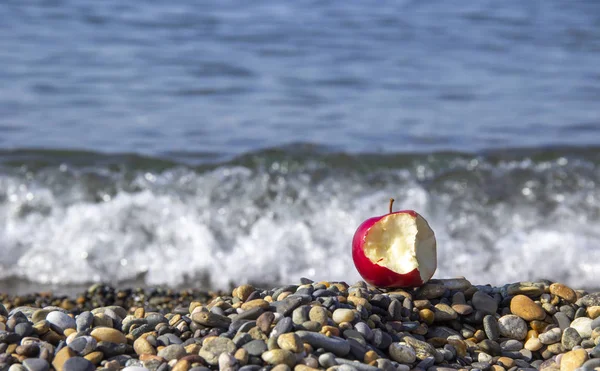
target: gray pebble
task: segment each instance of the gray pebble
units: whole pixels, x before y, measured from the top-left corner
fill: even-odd
[[[168,361],[170,361],[174,359],[178,359],[186,355],[186,351],[184,347],[180,344],[174,344],[167,346],[159,351],[158,351],[157,355],[164,358]]]
[[[309,316],[310,306],[306,305],[304,305],[295,309],[292,313],[292,322],[297,325],[301,325],[303,323],[307,321],[309,321]]]
[[[324,368],[328,368],[334,366],[338,364],[336,360],[335,356],[333,353],[327,352],[328,353],[321,354],[318,359],[319,364]]]
[[[276,337],[284,333],[287,333],[292,331],[293,327],[293,323],[291,318],[289,317],[284,317],[277,323],[271,332],[271,337]]]
[[[245,322],[239,327],[238,332],[239,333],[247,332],[251,330],[252,328],[256,326],[256,321],[249,321]]]
[[[14,364],[13,364],[6,370],[11,371],[27,371],[27,368],[21,364],[16,363]],[[5,367],[1,368],[3,369],[3,370],[7,368]]]
[[[569,326],[577,330],[579,334],[582,338],[590,338],[592,330],[592,319],[585,317],[576,317],[576,319],[572,321],[571,326]],[[586,309],[584,308],[579,308],[582,309]]]
[[[496,341],[498,340],[500,336],[500,332],[497,320],[496,319],[493,315],[487,315],[483,318],[483,322],[484,332],[485,332],[487,337],[491,340]]]
[[[237,348],[241,347],[249,342],[253,340],[252,336],[249,334],[245,332],[239,332],[234,336],[232,340],[236,346]]]
[[[93,323],[93,318],[94,318],[92,313],[88,311],[84,312],[83,312],[76,317],[76,328],[78,332],[82,332],[86,330],[90,329]]]
[[[354,326],[355,330],[359,332],[367,341],[371,341],[373,338],[373,333],[370,327],[364,322],[357,322]]]
[[[244,320],[242,319],[254,320],[258,319],[263,313],[264,309],[260,307],[256,307],[249,309],[240,313],[236,315],[231,319],[236,320]]]
[[[163,335],[162,335],[157,338],[158,341],[167,346],[173,344],[181,344],[184,342],[178,336],[172,333],[167,333]]]
[[[296,334],[300,337],[302,341],[307,343],[316,348],[322,348],[326,351],[331,352],[338,356],[343,356],[347,355],[350,351],[350,346],[347,341],[340,338],[332,337],[328,337],[320,333],[316,333],[307,331],[297,331]]]
[[[97,369],[94,364],[88,360],[82,357],[72,357],[67,360],[63,365],[62,371],[93,371]]]
[[[501,345],[501,349],[505,351],[518,351],[522,349],[524,344],[520,341],[514,339],[510,339],[506,341],[505,341],[500,344]]]
[[[567,315],[561,311],[554,314],[553,317],[556,322],[561,330],[563,330],[570,326],[571,321]]]
[[[345,367],[352,367],[352,369],[359,371],[378,371],[378,367],[368,365],[363,363],[347,359],[341,358],[337,357],[339,358],[336,358],[337,363],[340,365],[338,369],[339,370],[349,370],[349,369]]]
[[[22,363],[25,368],[29,371],[48,371],[50,367],[47,361],[43,359],[37,358],[27,358]]]
[[[302,297],[301,297],[291,295],[280,301],[277,301],[271,304],[275,309],[279,313],[287,317],[298,307],[303,303]]]
[[[561,343],[565,348],[565,349],[569,350],[573,349],[573,347],[580,344],[582,340],[582,338],[577,330],[571,327],[567,327],[569,328],[564,329],[561,339]]]
[[[490,363],[484,362],[473,362],[470,366],[474,369],[478,369],[484,371],[486,371],[490,369],[491,365]]]
[[[398,343],[392,343],[389,347],[389,353],[391,358],[395,361],[401,363],[410,364],[416,361],[416,352],[412,347]]]
[[[592,329],[592,330],[597,328],[600,327],[600,316],[596,318],[591,322],[590,326]]]
[[[498,321],[499,331],[501,335],[511,339],[522,340],[526,337],[527,333],[527,323],[521,318],[515,315],[509,314],[501,317]]]
[[[474,293],[472,300],[472,304],[475,309],[484,313],[489,314],[495,314],[498,308],[498,304],[494,298],[480,291]]]
[[[57,327],[64,331],[69,328],[75,329],[77,327],[76,320],[68,315],[62,312],[58,311],[52,311],[46,316],[46,320]]]
[[[264,352],[266,352],[268,348],[266,343],[262,340],[253,340],[245,344],[241,347],[247,351],[249,355],[257,356],[261,356]]]
[[[81,336],[72,340],[68,345],[69,349],[70,348],[79,354],[83,356],[88,354],[95,350],[97,345],[97,341],[93,337],[89,336]]]
[[[373,337],[372,342],[374,346],[380,349],[386,349],[389,347],[393,340],[390,335],[386,332],[385,332],[380,329],[375,329],[371,332],[373,333]]]
[[[242,367],[237,371],[257,371],[261,369],[261,366],[257,365],[247,365]],[[206,370],[195,370],[195,368],[193,368],[188,371],[204,371]],[[205,371],[210,371],[210,369],[206,368],[205,369],[207,370]],[[199,366],[198,368],[200,368]]]
[[[600,368],[600,358],[594,358],[587,360],[582,366],[583,371],[593,371],[598,368]]]
[[[542,344],[546,344],[547,345],[556,343],[560,341],[561,341],[562,332],[560,328],[553,328],[546,331],[539,335],[539,339]]]
[[[435,358],[432,356],[430,356],[425,358],[418,363],[416,367],[421,369],[426,370],[430,367],[432,367],[435,363]]]
[[[33,325],[29,322],[21,322],[23,323],[18,323],[14,328],[14,332],[20,336],[21,337],[26,337],[32,334],[33,330]]]
[[[590,352],[590,357],[593,358],[600,358],[600,345],[597,345],[593,347],[593,348]]]

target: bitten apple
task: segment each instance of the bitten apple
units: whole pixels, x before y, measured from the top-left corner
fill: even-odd
[[[390,199],[389,212],[388,214],[368,219],[360,225],[354,235],[352,245],[352,253],[355,267],[366,282],[376,287],[418,287],[428,281],[433,275],[437,266],[436,238],[433,231],[425,219],[413,210],[392,211],[393,199]]]

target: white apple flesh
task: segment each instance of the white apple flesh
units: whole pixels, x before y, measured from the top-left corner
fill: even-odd
[[[432,277],[437,267],[436,239],[433,231],[425,219],[413,210],[407,210],[392,212],[393,199],[390,199],[390,213],[385,215],[368,219],[360,225],[354,235],[352,252],[354,263],[359,273],[367,283],[377,287],[417,287],[422,285]]]

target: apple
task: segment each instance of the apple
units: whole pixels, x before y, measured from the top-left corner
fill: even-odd
[[[394,199],[390,199],[389,210],[388,214],[367,219],[359,226],[354,235],[352,243],[352,254],[355,267],[366,282],[374,286],[387,288],[398,287],[417,287],[422,285],[432,277],[437,267],[436,238],[433,231],[425,219],[414,210],[391,211]]]

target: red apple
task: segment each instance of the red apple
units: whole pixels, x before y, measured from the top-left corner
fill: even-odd
[[[425,219],[414,210],[407,210],[392,212],[393,199],[390,199],[389,214],[368,219],[360,225],[354,235],[352,245],[352,253],[355,267],[366,282],[377,287],[417,287],[422,285],[432,277],[437,267],[436,242],[434,233]]]

